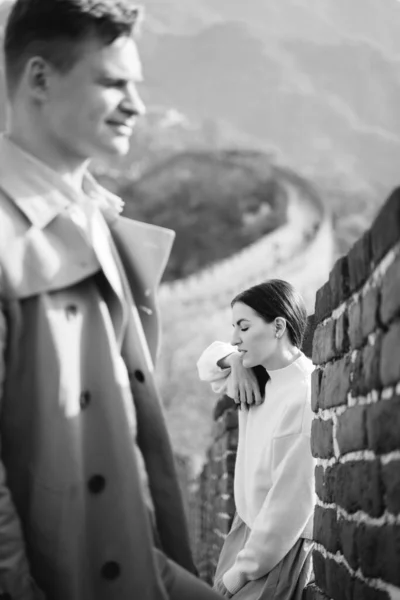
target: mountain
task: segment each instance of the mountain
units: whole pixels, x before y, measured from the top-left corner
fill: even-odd
[[[235,21],[212,25],[194,36],[161,35],[151,53],[144,54],[147,99],[156,98],[161,104],[172,105],[192,117],[223,119],[276,151],[279,158],[300,170],[314,168],[328,173],[331,169],[351,169],[359,179],[366,177],[372,185],[383,180],[392,185],[397,179],[400,156],[400,116],[397,108],[400,85],[399,59],[385,56],[379,47],[365,41],[344,41],[339,45],[320,45],[296,39],[282,41],[279,47],[265,43],[246,26]]]
[[[139,41],[145,68],[144,99],[150,107],[177,111],[195,123],[213,123],[215,127],[237,132],[237,139],[273,153],[277,161],[288,165],[316,180],[342,180],[343,185],[381,194],[397,183],[400,160],[400,113],[398,109],[400,86],[400,3],[396,0],[261,0],[249,0],[245,3],[231,0],[143,0],[146,16]],[[140,133],[138,146],[131,156],[136,160],[143,139],[147,153],[148,135]],[[150,133],[154,141],[157,137],[158,130],[153,127]],[[234,134],[228,139],[235,144]]]

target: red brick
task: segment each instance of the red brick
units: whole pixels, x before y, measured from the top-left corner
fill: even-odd
[[[342,518],[338,520],[337,529],[341,550],[349,565],[356,571],[359,565],[356,538],[357,524],[354,522],[346,520]]]
[[[358,528],[357,537],[357,544],[361,567],[363,574],[366,578],[380,578],[387,582],[400,587],[400,526],[393,525],[377,526],[372,526],[364,524]]]
[[[314,512],[313,539],[320,544],[325,547],[325,549],[334,554],[339,550],[339,543],[337,527],[337,519],[336,510],[330,509],[326,509],[317,505]]]
[[[349,276],[347,256],[341,256],[336,262],[329,276],[329,282],[331,290],[331,297],[332,307],[336,308],[346,300],[349,296]]]
[[[236,452],[230,451],[226,452],[226,453],[221,461],[222,468],[221,477],[223,473],[227,473],[233,475],[235,470],[236,456]]]
[[[356,349],[361,347],[363,341],[362,320],[362,314],[361,301],[351,303],[348,308],[349,328],[349,333],[350,345],[352,349]]]
[[[382,336],[378,333],[374,345],[367,345],[362,351],[362,370],[359,382],[360,389],[362,394],[366,394],[373,390],[377,390],[381,389],[382,385],[380,377],[380,362],[382,342]]]
[[[379,262],[398,241],[400,238],[400,188],[396,188],[379,213],[370,230],[372,249],[372,255],[375,264]]]
[[[369,448],[373,450],[378,454],[384,454],[400,449],[400,398],[396,396],[389,400],[382,400],[375,404],[369,405],[367,409],[367,422],[368,444]]]
[[[345,413],[344,413],[338,417],[337,439],[341,454],[345,454],[354,451],[362,450],[367,448],[367,439],[365,422],[366,416],[366,411],[364,406],[355,406],[357,407],[348,408]]]
[[[330,458],[334,455],[333,448],[333,423],[331,419],[326,421],[319,419],[315,419],[312,423],[311,444],[311,448],[313,456],[319,458]]]
[[[233,496],[230,496],[226,497],[220,497],[219,500],[219,511],[228,515],[232,518],[234,517],[235,511],[235,504]]]
[[[326,591],[328,595],[333,600],[352,600],[354,580],[347,568],[342,564],[338,563],[332,559],[328,559],[326,562]]]
[[[380,295],[380,291],[378,287],[371,287],[362,298],[362,337],[365,339],[378,328],[379,323],[378,318]]]
[[[336,321],[335,334],[335,355],[339,357],[348,352],[350,345],[348,331],[349,324],[348,321],[348,314],[346,309]]]
[[[218,492],[222,494],[226,494],[233,495],[234,484],[234,480],[233,476],[227,473],[224,473],[220,479],[218,483]]]
[[[302,600],[330,600],[318,587],[313,584],[309,584],[305,589],[303,593]]]
[[[331,360],[335,357],[335,321],[331,319],[324,325],[321,324],[316,327],[314,334],[313,343],[312,360],[314,364],[319,365],[323,364]]]
[[[384,489],[386,505],[389,512],[395,515],[400,515],[400,460],[394,460],[382,467],[382,478]]]
[[[322,590],[326,590],[326,562],[322,554],[319,551],[315,550],[313,552],[313,565],[316,585]]]
[[[323,395],[323,369],[316,368],[311,375],[311,383],[312,393],[311,397],[312,405],[312,411],[317,412],[320,407],[320,396]]]
[[[361,510],[373,517],[380,517],[384,510],[381,488],[380,467],[378,460],[373,461],[354,461],[337,465],[335,476],[335,497],[337,504],[344,508],[350,514]]]
[[[233,519],[231,515],[228,515],[224,513],[218,513],[216,516],[216,528],[221,534],[226,535],[229,533]]]
[[[223,420],[225,428],[227,431],[238,427],[238,414],[237,409],[234,408],[226,411],[223,416]]]
[[[382,322],[385,324],[389,323],[392,319],[400,313],[400,256],[397,256],[396,260],[389,268],[384,277],[381,293],[382,293],[380,316]]]
[[[324,389],[323,402],[321,398],[320,403],[321,407],[328,408],[347,404],[347,396],[350,389],[350,375],[352,367],[350,357],[347,356],[333,363],[326,365],[324,373]]]
[[[316,326],[315,315],[308,315],[307,321],[307,325],[304,337],[303,339],[302,350],[307,357],[311,358],[312,354],[312,347],[314,334]]]
[[[332,297],[331,288],[328,280],[321,288],[317,290],[316,294],[315,313],[315,319],[317,324],[321,322],[330,316],[334,308],[332,301]]]
[[[317,466],[315,470],[315,489],[318,496],[321,500],[323,502],[330,504],[334,502],[335,485],[335,481],[336,467],[328,467],[325,469],[321,466]]]
[[[399,356],[400,340],[400,322],[396,322],[391,325],[390,330],[383,336],[380,365],[380,377],[383,385],[386,386],[395,385],[400,379],[400,360]]]
[[[360,580],[356,578],[354,585],[353,596],[353,600],[390,600],[390,597],[387,592],[372,587]]]
[[[216,420],[220,418],[225,412],[225,411],[230,409],[234,409],[235,405],[235,404],[234,400],[225,394],[220,398],[219,398],[215,406],[213,414],[214,420]]]
[[[226,448],[229,450],[235,450],[237,449],[238,441],[238,429],[231,429],[227,431],[226,442]]]
[[[356,292],[365,282],[369,278],[371,271],[372,254],[371,253],[371,242],[370,233],[368,230],[353,246],[348,254],[349,280],[349,284],[350,292]]]
[[[355,362],[353,366],[352,382],[351,386],[352,396],[366,395],[373,390],[379,390],[383,387],[380,378],[380,361],[382,341],[382,335],[378,333],[374,345],[368,345],[358,352]]]

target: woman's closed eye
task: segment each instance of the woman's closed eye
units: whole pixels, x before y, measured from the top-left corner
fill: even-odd
[[[241,328],[240,331],[243,332],[247,331],[249,328],[248,327],[246,328]]]

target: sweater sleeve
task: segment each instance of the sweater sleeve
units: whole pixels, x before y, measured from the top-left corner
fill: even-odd
[[[204,350],[197,363],[199,378],[203,381],[209,382],[214,392],[219,393],[225,392],[227,389],[229,376],[231,371],[230,367],[224,369],[218,366],[218,361],[229,355],[237,351],[236,347],[228,343],[216,341]]]
[[[315,462],[312,457],[309,434],[303,432],[274,438],[273,447],[272,486],[256,519],[245,547],[239,553],[234,564],[223,576],[223,581],[227,589],[234,595],[249,581],[258,579],[270,572],[284,557],[300,537],[313,513],[314,503],[314,472]]]

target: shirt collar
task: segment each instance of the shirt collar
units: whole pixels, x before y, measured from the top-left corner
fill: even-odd
[[[123,202],[119,198],[98,184],[88,171],[84,176],[84,191],[80,194],[70,185],[61,178],[59,174],[31,154],[25,151],[12,141],[4,134],[0,134],[0,187],[18,207],[33,225],[39,228],[45,228],[54,218],[68,207],[71,202],[82,201],[86,194],[92,201],[96,202],[108,221],[122,212]]]

